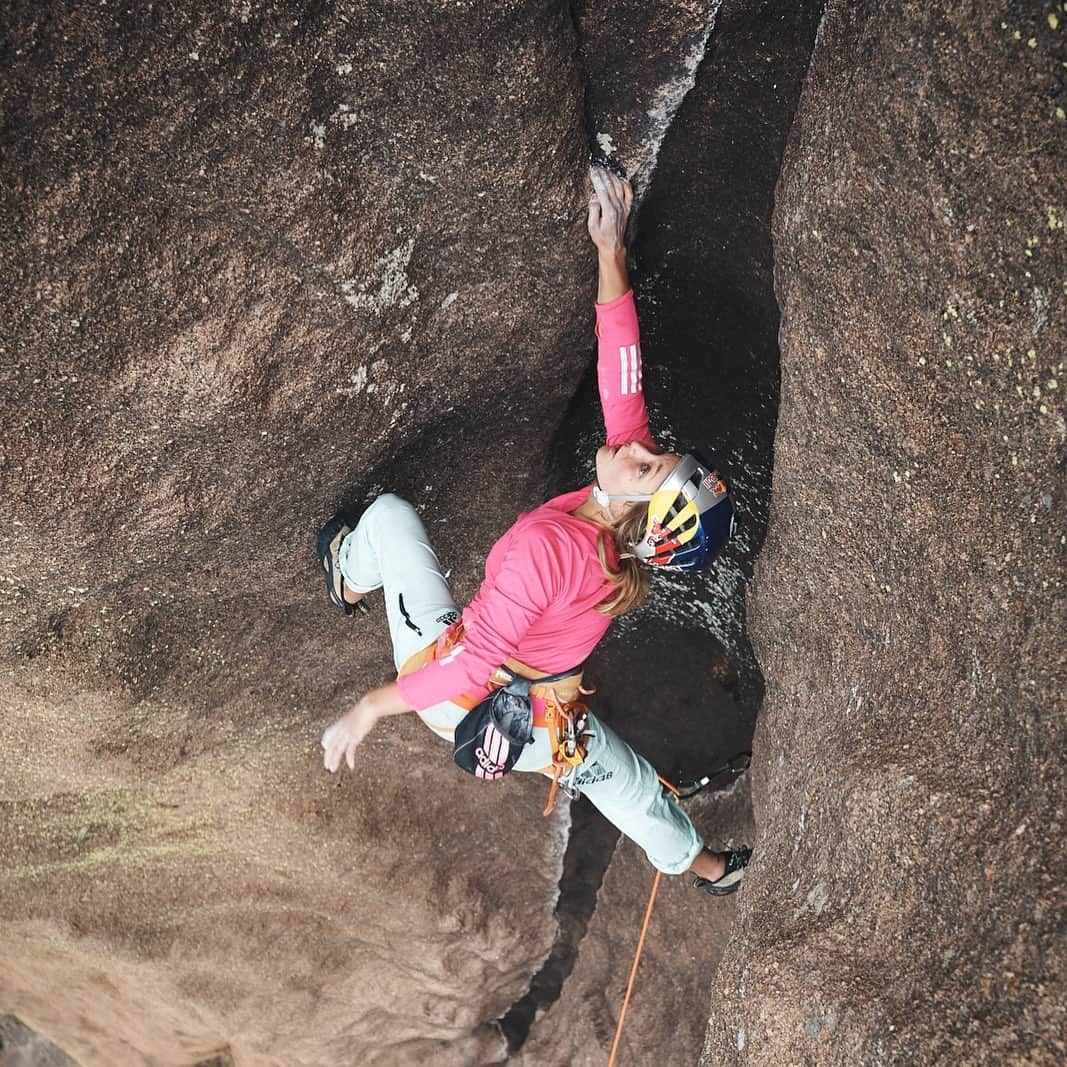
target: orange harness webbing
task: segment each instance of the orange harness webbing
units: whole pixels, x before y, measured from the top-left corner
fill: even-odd
[[[545,699],[555,697],[557,689],[567,698],[567,693],[580,694],[583,675],[580,670],[566,678],[555,680],[552,686],[546,687],[537,685],[538,678],[549,677],[548,673],[532,668],[513,658],[508,658],[503,665],[504,670],[499,669],[493,672],[487,681],[488,688],[493,689],[507,684],[510,679],[508,672],[532,681],[531,695]],[[398,678],[410,674],[451,651],[463,641],[465,631],[462,622],[453,625],[438,639],[413,654],[402,664],[398,672]],[[449,697],[451,702],[470,711],[484,698],[466,693]],[[546,726],[548,722],[542,721],[535,709],[534,726]]]
[[[578,697],[571,701],[561,700],[554,687],[550,692],[550,699],[545,706],[545,725],[548,731],[552,760],[550,793],[542,815],[547,816],[553,811],[561,779],[584,762],[588,748],[588,706],[580,697],[591,695],[596,689],[587,689],[578,684]]]

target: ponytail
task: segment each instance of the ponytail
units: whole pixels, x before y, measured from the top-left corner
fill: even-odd
[[[608,596],[595,608],[598,612],[614,617],[620,616],[638,607],[648,594],[649,578],[647,568],[634,556],[632,546],[643,535],[648,505],[640,503],[634,505],[620,518],[611,525],[602,527],[597,543],[598,558],[606,578],[612,589]],[[616,571],[608,561],[608,538],[615,544],[620,562]]]

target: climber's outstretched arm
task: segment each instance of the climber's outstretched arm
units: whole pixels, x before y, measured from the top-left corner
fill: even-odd
[[[588,228],[590,236],[598,251],[598,287],[597,302],[602,304],[611,302],[626,293],[630,288],[626,258],[625,235],[633,200],[631,184],[603,167],[590,167],[590,176],[593,188],[588,207]]]

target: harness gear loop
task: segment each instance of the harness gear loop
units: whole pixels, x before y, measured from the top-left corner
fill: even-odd
[[[545,721],[550,743],[552,766],[552,780],[547,803],[543,811],[545,817],[554,810],[557,793],[561,785],[566,789],[564,778],[573,775],[584,761],[588,750],[588,739],[591,735],[588,729],[588,705],[579,699],[569,702],[562,701],[554,688],[550,688],[551,699],[545,706]],[[579,686],[579,695],[587,695],[587,691]]]

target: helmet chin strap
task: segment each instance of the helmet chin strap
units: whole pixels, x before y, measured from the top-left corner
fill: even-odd
[[[636,494],[632,495],[620,494],[608,494],[600,487],[598,483],[594,482],[592,493],[597,503],[612,520],[616,517],[611,506],[613,502],[649,502],[652,498],[652,494]]]

